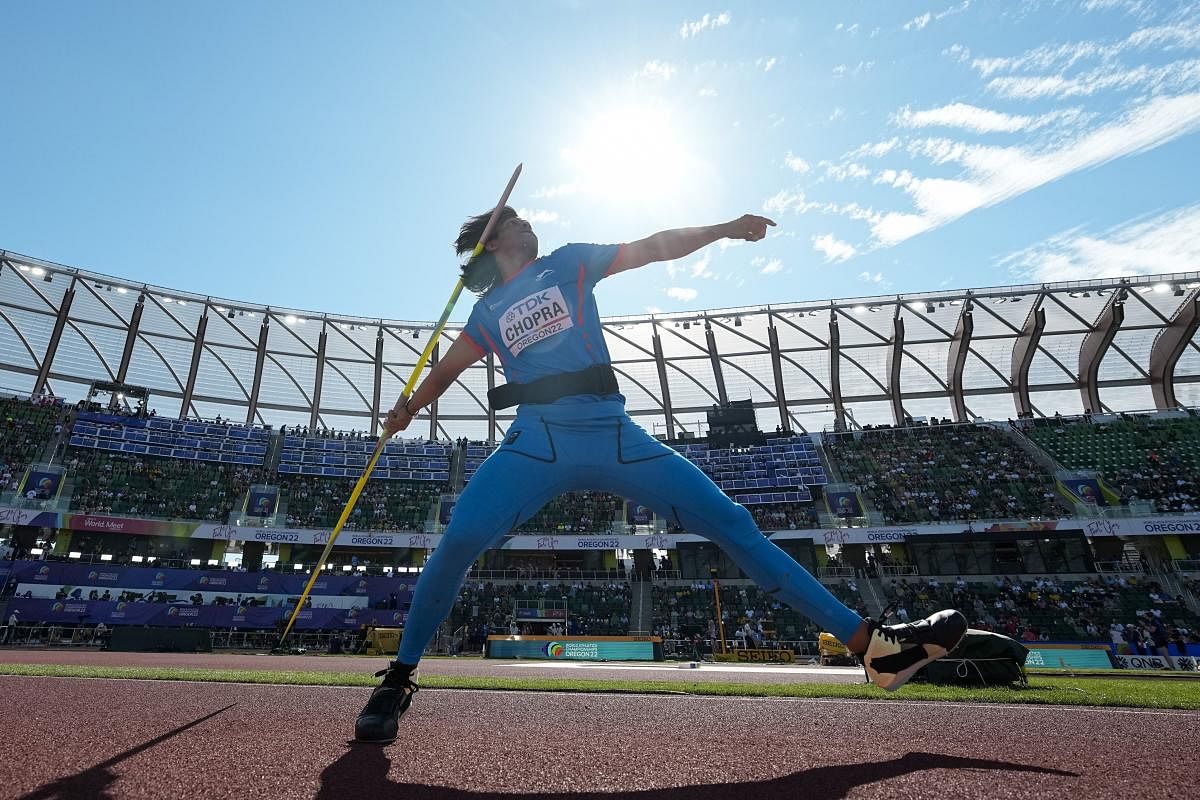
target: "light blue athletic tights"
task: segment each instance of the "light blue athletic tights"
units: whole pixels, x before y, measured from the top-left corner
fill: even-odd
[[[417,583],[397,658],[400,663],[415,664],[454,604],[467,571],[483,552],[561,493],[587,489],[607,491],[649,507],[659,515],[709,539],[726,551],[746,574],[763,589],[803,613],[844,642],[850,640],[863,619],[841,603],[806,570],[759,531],[748,511],[725,495],[698,467],[633,423],[616,400],[583,404],[522,406],[502,445],[482,464],[463,491],[439,545],[428,560]]]

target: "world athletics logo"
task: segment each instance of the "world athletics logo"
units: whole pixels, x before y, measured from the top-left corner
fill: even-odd
[[[555,641],[549,641],[545,647],[545,654],[551,658],[562,658],[565,654],[565,646],[563,643]]]

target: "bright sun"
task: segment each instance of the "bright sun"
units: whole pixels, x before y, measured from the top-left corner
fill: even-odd
[[[580,189],[607,199],[623,201],[661,202],[684,197],[692,185],[693,157],[687,152],[685,140],[679,134],[668,111],[661,107],[628,105],[609,109],[592,117],[582,131],[582,139],[577,147],[564,149],[562,155],[579,177]]]

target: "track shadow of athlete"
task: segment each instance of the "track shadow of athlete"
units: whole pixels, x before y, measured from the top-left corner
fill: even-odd
[[[767,780],[708,784],[619,792],[546,792],[522,793],[477,792],[431,785],[392,782],[387,778],[391,764],[384,749],[364,744],[352,744],[344,755],[323,771],[316,800],[340,800],[347,797],[368,797],[374,800],[488,800],[501,798],[527,800],[723,800],[733,796],[752,797],[756,800],[796,800],[807,797],[819,797],[825,800],[844,798],[855,788],[932,769],[970,770],[1041,774],[1079,778],[1077,773],[1052,768],[995,760],[916,752],[886,761],[822,766]]]
[[[79,773],[56,780],[19,797],[18,800],[112,800],[118,796],[109,792],[121,776],[113,771],[113,767],[223,713],[237,704],[231,704],[116,755]]]

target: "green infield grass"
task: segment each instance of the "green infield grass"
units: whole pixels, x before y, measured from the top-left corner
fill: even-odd
[[[1086,677],[1031,675],[1028,686],[1016,688],[968,688],[910,684],[891,694],[867,684],[757,683],[696,682],[685,680],[593,680],[511,677],[498,678],[428,675],[418,680],[423,688],[611,693],[637,693],[745,697],[774,697],[1040,704],[1200,710],[1200,686],[1191,681],[1150,678]],[[215,682],[288,685],[374,687],[378,680],[369,674],[336,672],[122,667],[27,664],[0,664],[0,675]]]

